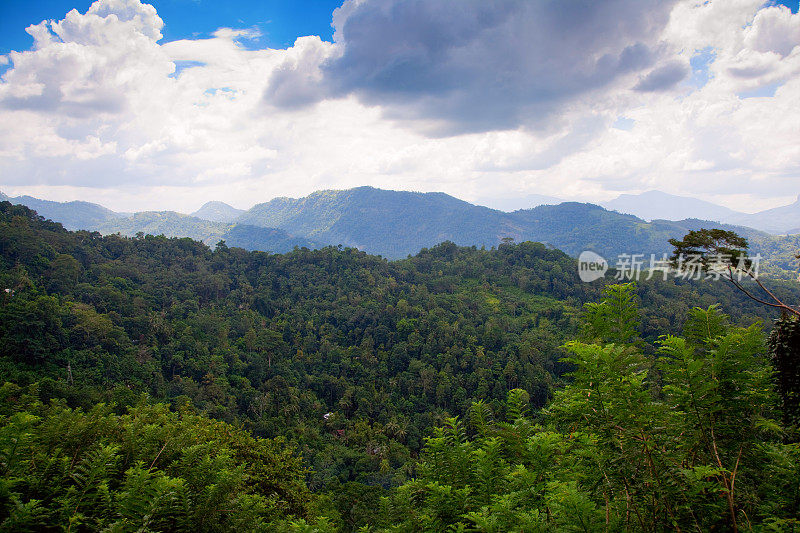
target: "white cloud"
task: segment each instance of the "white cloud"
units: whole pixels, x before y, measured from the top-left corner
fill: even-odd
[[[304,36],[286,50],[249,50],[238,43],[254,36],[249,29],[220,28],[212,38],[161,43],[163,23],[153,7],[134,0],[98,0],[84,15],[73,10],[60,21],[45,21],[27,28],[35,41],[31,50],[3,55],[13,64],[0,80],[0,190],[10,194],[30,193],[45,198],[94,200],[119,210],[175,208],[190,212],[209,199],[219,199],[243,208],[278,195],[302,195],[317,189],[370,185],[396,189],[441,190],[469,200],[534,193],[598,202],[623,193],[658,188],[672,193],[693,194],[748,211],[776,204],[800,192],[800,16],[783,7],[763,7],[762,0],[685,0],[675,5],[668,19],[648,18],[629,23],[633,43],[646,40],[652,61],[583,91],[562,94],[532,105],[528,96],[490,102],[478,89],[485,86],[496,100],[504,91],[490,86],[510,67],[487,61],[461,69],[482,77],[463,91],[424,91],[401,101],[371,87],[367,98],[350,72],[347,91],[333,90],[326,76],[348,43],[344,23],[355,18],[359,7],[374,1],[347,2],[337,14],[335,44]],[[424,133],[454,118],[453,111],[482,107],[486,112],[464,120],[483,125],[472,132],[432,138]],[[557,43],[507,52],[510,61],[525,59],[527,72],[558,76],[558,65],[538,64]],[[682,82],[691,57],[704,48],[713,50],[708,83],[699,89]],[[483,40],[446,59],[451,73],[468,57],[503,58]],[[600,30],[588,41],[607,44],[614,54],[626,49],[624,38],[607,39]],[[496,131],[486,131],[491,108],[504,112]],[[602,14],[606,32],[625,9]],[[761,91],[776,87],[773,97],[742,98],[746,92]],[[547,122],[538,121],[535,112],[550,114]],[[548,79],[541,78],[536,87],[547,88]],[[624,117],[626,129],[612,126]],[[515,32],[526,29],[514,20]],[[570,28],[568,18],[559,27]]]

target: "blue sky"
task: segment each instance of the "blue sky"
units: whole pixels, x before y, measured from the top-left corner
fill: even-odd
[[[246,44],[250,47],[285,48],[292,45],[298,36],[318,35],[325,40],[332,40],[331,17],[333,10],[341,4],[341,0],[221,0],[154,0],[149,3],[154,6],[165,23],[163,31],[165,41],[187,38],[200,38],[207,37],[220,27],[243,28],[258,28],[262,35],[260,40]],[[0,0],[0,54],[13,50],[21,51],[30,48],[33,39],[23,30],[28,26],[46,19],[60,19],[73,8],[83,13],[91,6],[92,1],[60,0]]]

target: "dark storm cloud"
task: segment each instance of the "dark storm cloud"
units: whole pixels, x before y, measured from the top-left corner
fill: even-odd
[[[653,70],[636,85],[635,89],[642,92],[652,92],[668,90],[687,77],[689,73],[689,69],[686,64],[678,61],[673,61]]]
[[[322,82],[328,95],[356,94],[364,103],[382,105],[390,118],[432,121],[453,133],[511,128],[544,120],[570,102],[596,90],[606,88],[630,74],[639,74],[652,68],[663,55],[657,38],[667,21],[674,0],[369,0],[360,2],[347,2],[333,14],[339,55],[322,65]],[[281,86],[302,77],[284,76],[273,78],[268,94],[309,94]]]

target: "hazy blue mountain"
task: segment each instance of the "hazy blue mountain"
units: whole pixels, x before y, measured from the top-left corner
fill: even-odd
[[[212,246],[224,239],[228,246],[280,253],[289,251],[296,246],[317,247],[316,243],[301,237],[292,237],[281,230],[233,224],[169,211],[161,212],[117,213],[98,205],[85,202],[58,202],[42,200],[27,196],[6,199],[13,203],[25,205],[42,216],[60,223],[67,229],[97,231],[105,234],[118,233],[129,236],[134,236],[139,233],[172,237],[189,237]],[[241,211],[220,202],[209,202],[200,210],[206,217],[229,218],[234,211],[238,215]]]
[[[602,204],[605,208],[627,214],[631,214],[648,221],[657,219],[670,220],[681,220],[693,218],[700,218],[713,221],[730,222],[745,214],[730,209],[713,203],[689,197],[678,196],[654,190],[639,194],[622,194],[618,198]]]
[[[246,211],[237,209],[223,202],[215,201],[210,201],[205,204],[198,210],[192,213],[191,216],[205,220],[230,223],[235,221],[239,216]]]
[[[104,234],[118,233],[128,236],[135,236],[139,233],[154,235],[163,235],[167,237],[188,237],[205,243],[211,246],[216,245],[220,240],[224,240],[228,246],[278,253],[290,251],[296,246],[317,247],[317,244],[306,239],[293,237],[282,230],[210,221],[191,216],[170,211],[160,212],[140,212],[125,218],[109,221],[96,227],[97,231]]]
[[[637,216],[645,220],[663,219],[668,220],[681,220],[691,218],[696,218],[749,227],[774,234],[792,234],[800,232],[800,197],[792,204],[751,214],[735,211],[719,205],[693,198],[672,195],[658,191],[651,191],[636,195],[624,194],[613,200],[602,205],[608,209]]]
[[[752,214],[743,214],[730,220],[736,223],[752,227],[773,233],[780,234],[791,234],[798,233],[798,228],[800,228],[800,195],[794,203],[788,205],[759,212]]]
[[[7,201],[11,199],[1,191],[0,192],[0,201]]]
[[[101,224],[126,216],[126,213],[118,213],[97,204],[81,201],[59,202],[43,200],[28,196],[20,196],[8,199],[10,202],[23,205],[35,211],[41,216],[59,222],[66,228],[71,230],[92,229]]]

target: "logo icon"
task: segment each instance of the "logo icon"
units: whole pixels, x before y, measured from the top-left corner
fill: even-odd
[[[608,264],[605,258],[594,252],[590,251],[584,251],[579,255],[578,262],[578,271],[580,279],[584,282],[591,282],[603,277],[608,269]]]

